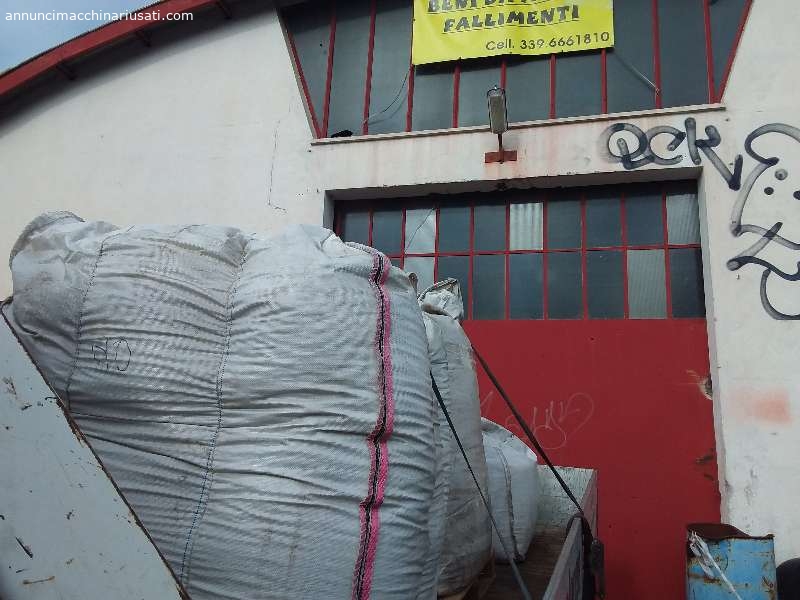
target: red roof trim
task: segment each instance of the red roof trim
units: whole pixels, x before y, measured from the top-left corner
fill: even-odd
[[[137,14],[152,13],[152,20],[121,20],[112,22],[84,34],[41,54],[0,75],[0,97],[46,72],[56,68],[59,64],[81,56],[148,27],[159,21],[165,21],[166,14],[191,12],[217,2],[217,0],[163,0],[136,12]]]

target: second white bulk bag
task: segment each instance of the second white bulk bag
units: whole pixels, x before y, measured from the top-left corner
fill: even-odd
[[[539,495],[539,486],[537,457],[527,445],[509,431],[484,417],[482,421],[483,438],[488,472],[490,503],[493,517],[505,544],[514,555],[514,561],[523,561],[533,537],[536,524]],[[493,537],[493,547],[496,559],[505,562],[510,561],[495,531]]]
[[[460,324],[463,308],[458,282],[452,278],[426,289],[419,297],[428,341],[432,373],[483,492],[487,494],[487,472],[481,430],[480,405],[477,380],[470,342]],[[446,506],[444,538],[439,563],[438,591],[440,595],[454,594],[469,586],[491,557],[491,533],[489,517],[470,473],[446,422],[442,419],[442,434],[447,437],[445,464],[442,468],[450,467],[449,477],[438,483],[446,485]]]

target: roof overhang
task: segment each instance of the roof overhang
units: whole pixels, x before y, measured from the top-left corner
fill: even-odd
[[[129,19],[114,21],[81,35],[36,56],[19,65],[0,74],[0,98],[12,91],[48,72],[57,69],[70,73],[69,62],[79,58],[128,36],[137,34],[159,22],[164,23],[168,14],[193,12],[211,5],[217,5],[228,14],[224,0],[161,0],[133,13],[141,16],[136,19]]]

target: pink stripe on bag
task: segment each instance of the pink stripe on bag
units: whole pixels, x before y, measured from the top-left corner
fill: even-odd
[[[375,340],[375,345],[379,358],[378,378],[379,398],[380,405],[375,426],[367,437],[370,455],[369,491],[360,505],[360,544],[354,574],[352,600],[369,600],[370,596],[380,525],[380,510],[384,497],[388,472],[388,440],[393,430],[394,411],[392,365],[389,342],[391,326],[390,304],[386,284],[391,266],[390,262],[383,254],[373,251],[373,267],[370,277],[378,303],[378,319]]]

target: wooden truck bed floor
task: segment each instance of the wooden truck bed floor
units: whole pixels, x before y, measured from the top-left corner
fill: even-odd
[[[532,597],[537,600],[543,598],[555,569],[556,564],[565,542],[566,531],[555,529],[541,531],[532,544],[524,562],[516,564],[525,582]],[[484,600],[512,600],[521,597],[518,586],[514,577],[512,570],[508,564],[495,563],[495,578],[486,595]]]

